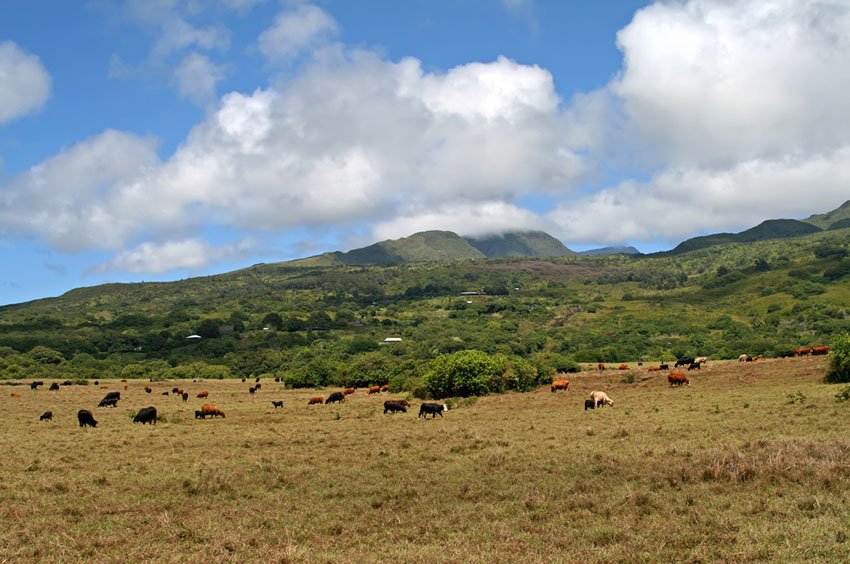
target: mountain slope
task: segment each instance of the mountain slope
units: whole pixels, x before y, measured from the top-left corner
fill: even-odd
[[[684,241],[671,250],[659,254],[662,255],[676,255],[704,248],[727,243],[748,243],[773,239],[779,239],[797,237],[819,232],[820,228],[812,224],[790,219],[777,219],[773,220],[767,220],[756,226],[736,234],[728,233],[720,233],[692,238]]]
[[[814,225],[822,229],[837,228],[840,227],[833,227],[834,223],[844,220],[850,219],[850,199],[834,210],[823,214],[815,214],[802,221]]]
[[[577,254],[581,256],[594,256],[618,254],[635,255],[641,254],[639,250],[631,246],[622,245],[620,246],[611,246],[599,248],[578,252]]]
[[[466,241],[481,252],[488,258],[517,257],[552,257],[571,256],[576,254],[566,247],[561,241],[542,231],[529,231],[525,232],[513,232],[500,235],[493,235],[479,238],[465,237]]]

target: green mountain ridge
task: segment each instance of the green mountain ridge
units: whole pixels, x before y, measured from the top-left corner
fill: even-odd
[[[850,220],[850,199],[837,208],[829,212],[822,214],[815,214],[804,220],[803,221],[825,230],[839,227],[832,227],[841,221],[843,225],[847,225],[847,220]]]

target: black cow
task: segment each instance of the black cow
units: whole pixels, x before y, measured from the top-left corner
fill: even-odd
[[[88,426],[95,427],[97,426],[97,422],[90,411],[84,409],[80,409],[77,414],[80,427],[84,427]]]
[[[206,415],[202,410],[195,410],[195,418],[198,419],[205,419]]]
[[[173,387],[171,391],[172,393],[176,394],[181,393],[180,389],[177,387]]]
[[[782,352],[778,355],[782,358],[789,358],[794,357],[796,353],[795,350],[790,350]]]
[[[343,392],[332,392],[329,396],[325,402],[327,404],[339,402],[344,402],[345,398]]]
[[[258,376],[255,380],[255,383],[259,383],[260,382],[260,378]]]
[[[428,414],[431,414],[434,419],[438,413],[443,418],[442,412],[448,411],[448,407],[444,404],[436,403],[423,403],[420,407],[419,417],[422,417],[424,413],[426,420]]]
[[[388,400],[384,402],[384,415],[388,412],[393,412],[391,413],[400,412],[407,412],[405,404],[398,400]]]
[[[43,385],[43,381],[33,381],[30,385],[30,386],[32,390],[36,390],[38,387]]]
[[[669,370],[669,364],[667,363],[662,363],[659,365],[659,369],[662,370]]]
[[[701,369],[701,363],[692,362],[688,367],[688,371],[695,369]]]
[[[114,398],[105,398],[98,403],[98,407],[111,407],[115,408],[117,406],[117,402],[118,400]]]
[[[275,409],[276,408],[283,407],[283,401],[272,401],[272,403]]]
[[[152,425],[156,423],[157,416],[157,412],[155,407],[151,406],[152,407],[148,407],[140,409],[133,419],[134,424],[138,422],[143,424],[148,423]]]
[[[692,357],[682,357],[677,360],[674,367],[684,366],[693,364],[694,362],[694,358]]]
[[[586,410],[591,409],[595,409],[595,404],[594,400],[590,399],[586,399],[584,403],[584,409]]]
[[[187,401],[189,396],[188,392],[183,392],[182,395],[182,399],[185,403]]]
[[[60,385],[56,382],[53,382],[49,388],[49,391],[57,391],[60,389]]]
[[[258,383],[253,387],[257,390],[261,389],[261,385],[262,384]]]
[[[52,411],[45,411],[40,417],[40,421],[51,420],[53,419],[53,416]]]
[[[255,387],[249,387],[248,392],[253,395],[255,393],[256,389]]]

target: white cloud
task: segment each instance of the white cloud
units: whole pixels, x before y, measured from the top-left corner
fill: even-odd
[[[213,262],[245,255],[254,244],[248,239],[234,245],[214,246],[200,239],[187,239],[178,241],[171,241],[159,244],[148,242],[141,244],[130,250],[121,252],[110,262],[100,267],[99,271],[119,270],[138,273],[153,273],[157,274],[176,269],[198,270]]]
[[[432,230],[445,230],[452,231],[462,236],[479,236],[521,230],[542,230],[553,226],[533,212],[505,202],[494,201],[473,203],[469,202],[455,202],[447,203],[435,209],[421,212],[405,214],[387,221],[379,223],[372,229],[372,241],[406,237],[416,232]]]
[[[822,152],[850,142],[850,64],[850,4],[815,0],[778,0],[755,2],[748,0],[692,0],[688,2],[657,2],[637,12],[631,23],[618,33],[618,44],[624,55],[624,68],[610,89],[621,98],[624,109],[643,143],[652,143],[664,160],[723,166],[755,158],[771,158],[794,153]]]
[[[334,19],[320,8],[312,4],[298,4],[293,9],[281,12],[275,19],[273,25],[262,33],[258,39],[259,50],[270,60],[291,59],[306,50],[312,49],[326,41],[338,32],[338,26]]]
[[[210,104],[215,98],[216,84],[224,78],[224,69],[214,64],[207,56],[197,53],[191,53],[176,67],[175,74],[179,92],[184,96],[192,100],[197,104],[202,105]]]
[[[11,41],[0,42],[0,124],[40,110],[46,102],[50,92],[50,76],[37,56],[26,53]]]
[[[829,154],[803,158],[762,159],[744,162],[724,170],[684,167],[667,169],[645,182],[630,181],[580,200],[559,206],[547,216],[561,227],[558,235],[573,243],[620,243],[624,241],[646,241],[662,237],[676,242],[697,232],[739,231],[771,218],[799,218],[833,209],[848,199],[850,182],[850,144]]]

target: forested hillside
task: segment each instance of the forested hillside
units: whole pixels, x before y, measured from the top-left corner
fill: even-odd
[[[0,378],[55,376],[72,378],[181,376],[236,377],[262,374],[278,376],[293,385],[391,383],[397,389],[415,389],[432,360],[445,353],[473,349],[535,367],[544,382],[555,369],[576,362],[612,362],[667,359],[686,354],[728,358],[745,353],[772,356],[795,346],[828,343],[835,332],[850,329],[850,228],[789,239],[722,244],[675,256],[570,256],[548,259],[461,260],[385,266],[304,267],[285,263],[259,265],[226,274],[167,283],[114,284],[73,290],[63,296],[0,308]],[[401,342],[383,344],[386,337],[402,338]]]

